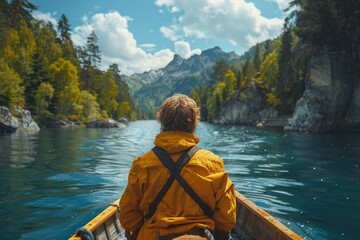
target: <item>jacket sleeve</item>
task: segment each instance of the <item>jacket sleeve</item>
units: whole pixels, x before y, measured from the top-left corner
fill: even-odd
[[[223,172],[222,176],[219,183],[217,190],[215,194],[216,201],[216,205],[213,217],[213,219],[215,222],[215,227],[217,231],[228,232],[232,230],[235,225],[236,221],[236,199],[234,187],[226,172]]]
[[[125,230],[130,231],[134,231],[141,228],[143,224],[143,216],[139,209],[139,205],[142,198],[142,194],[141,189],[139,185],[139,181],[138,176],[140,171],[141,171],[140,167],[136,163],[136,158],[129,172],[128,180],[128,184],[121,198],[119,203],[120,209],[120,221]]]

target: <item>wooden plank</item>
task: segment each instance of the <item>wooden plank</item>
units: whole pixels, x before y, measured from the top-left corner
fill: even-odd
[[[269,214],[267,212],[256,205],[244,196],[240,194],[240,193],[236,191],[237,205],[241,205],[254,214],[257,219],[264,222],[265,226],[265,230],[266,234],[260,238],[263,239],[271,239],[282,238],[286,240],[301,240],[302,238],[290,229],[281,223]],[[251,232],[246,232],[251,235],[253,233]],[[271,238],[267,237],[271,236]]]

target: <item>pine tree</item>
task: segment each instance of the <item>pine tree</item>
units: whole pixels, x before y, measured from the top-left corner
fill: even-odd
[[[40,51],[36,51],[33,55],[30,67],[31,68],[30,73],[27,78],[25,82],[25,96],[27,107],[30,111],[34,110],[36,109],[36,105],[35,96],[39,87],[42,83],[49,82],[49,74],[44,68],[45,66],[44,61],[42,57],[39,52]]]
[[[14,0],[10,1],[9,11],[9,15],[8,19],[9,25],[12,28],[16,27],[18,23],[22,20],[23,20],[27,23],[28,27],[33,19],[34,20],[33,16],[32,15],[32,11],[37,10],[37,7],[31,3],[27,0]]]
[[[276,94],[280,101],[280,105],[281,111],[286,112],[292,111],[294,102],[295,102],[292,95],[292,92],[294,88],[294,74],[293,65],[292,48],[292,44],[293,40],[291,27],[289,25],[289,20],[290,19],[286,18],[284,23],[283,32],[281,36],[281,45],[279,50],[278,61],[279,70],[277,79],[276,90]]]
[[[58,22],[57,28],[60,35],[60,39],[61,43],[65,43],[67,41],[71,42],[71,33],[70,24],[67,18],[64,14],[62,14],[59,21]]]
[[[237,72],[236,77],[236,89],[239,91],[241,91],[241,83],[243,79],[243,74],[240,68]]]
[[[271,45],[271,40],[269,39],[265,41],[264,51],[263,60],[261,61],[264,61],[267,55],[271,53],[272,52]]]
[[[252,65],[254,66],[256,72],[258,72],[260,69],[261,60],[260,55],[260,49],[259,44],[256,44],[255,50],[255,54],[252,61]]]
[[[24,96],[23,98],[24,89],[22,80],[18,74],[12,69],[1,59],[0,60],[0,105],[6,106],[12,109],[16,106],[18,106],[23,107],[24,105]]]
[[[212,68],[212,72],[210,77],[211,79],[211,83],[214,84],[218,83],[219,82],[224,80],[224,77],[229,68],[229,66],[225,61],[224,59],[221,59],[217,61]]]
[[[0,52],[1,52],[5,45],[6,39],[6,29],[7,29],[9,25],[8,23],[8,19],[9,5],[7,1],[8,0],[0,0]]]
[[[92,32],[87,39],[87,43],[85,47],[81,49],[82,48],[78,49],[78,53],[80,58],[81,66],[82,66],[80,74],[82,86],[82,88],[92,93],[95,93],[95,85],[96,77],[94,76],[98,75],[98,65],[100,64],[101,60],[101,56],[99,48],[97,44],[98,39],[94,31],[92,31]]]
[[[92,31],[92,32],[87,39],[87,42],[85,50],[85,55],[87,58],[87,63],[94,67],[94,68],[98,68],[101,62],[101,53],[98,44],[98,38],[94,31]]]

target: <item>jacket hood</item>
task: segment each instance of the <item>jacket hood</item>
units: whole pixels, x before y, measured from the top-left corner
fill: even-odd
[[[165,150],[170,154],[181,152],[195,145],[200,141],[199,139],[195,134],[186,132],[178,131],[166,131],[159,133],[156,137],[154,143],[157,147],[163,148]]]

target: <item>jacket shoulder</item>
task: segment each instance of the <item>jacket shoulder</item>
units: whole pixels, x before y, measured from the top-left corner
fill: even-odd
[[[193,163],[198,163],[203,164],[207,166],[212,168],[215,172],[222,171],[224,171],[224,163],[223,159],[218,156],[212,152],[208,150],[204,149],[200,149],[194,156],[192,162]]]

